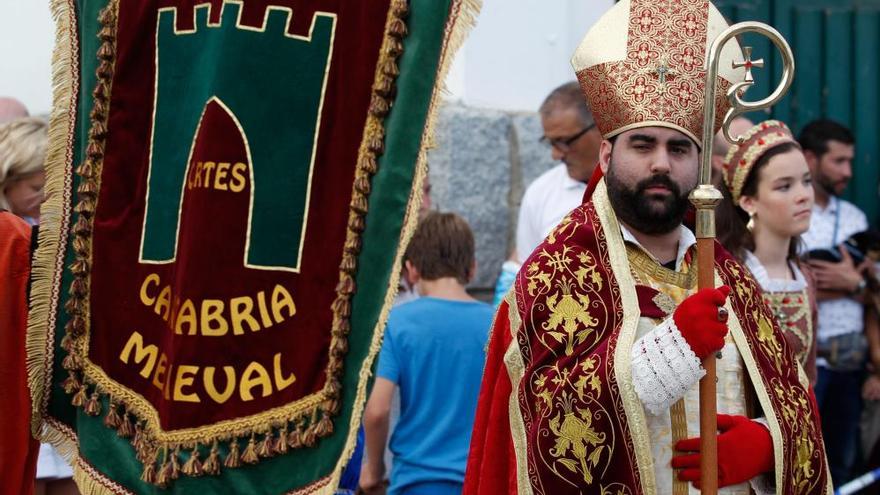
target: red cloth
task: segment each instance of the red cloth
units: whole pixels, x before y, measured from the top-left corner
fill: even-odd
[[[494,493],[517,493],[516,466],[515,454],[510,433],[508,408],[512,386],[504,364],[504,355],[511,343],[510,324],[508,318],[497,318],[492,330],[493,338],[490,343],[471,441],[463,494]],[[499,314],[506,314],[509,310],[507,301],[503,301],[499,307]]]
[[[27,381],[25,340],[27,324],[27,303],[26,290],[29,273],[30,227],[20,219],[8,212],[0,211],[0,395],[4,403],[0,411],[0,475],[3,492],[30,495],[33,491],[39,445],[30,434],[31,405]]]
[[[772,439],[768,429],[763,425],[744,416],[719,414],[716,419],[720,433],[717,438],[718,460],[718,486],[722,487],[742,483],[772,470],[774,465],[774,456]],[[685,454],[672,457],[672,468],[681,469],[678,478],[683,481],[692,481],[699,489],[700,471],[700,437],[679,441],[676,445],[676,450],[683,452],[698,452],[694,454]]]

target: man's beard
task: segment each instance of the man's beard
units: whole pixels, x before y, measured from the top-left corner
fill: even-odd
[[[834,182],[823,173],[817,169],[817,172],[814,176],[814,180],[815,184],[822,188],[828,196],[837,196],[841,194],[848,184],[848,180]],[[840,191],[836,190],[838,185],[840,185]]]
[[[614,167],[609,163],[608,172],[606,179],[607,190],[611,204],[620,221],[641,233],[654,235],[668,233],[677,228],[681,225],[689,204],[687,194],[683,194],[680,187],[666,174],[658,174],[641,181],[632,189],[618,179],[614,171]],[[661,198],[657,197],[651,197],[646,191],[651,186],[665,186],[670,193]]]

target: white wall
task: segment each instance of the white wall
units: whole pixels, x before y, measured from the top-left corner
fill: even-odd
[[[483,0],[482,14],[461,50],[450,72],[447,84],[452,98],[472,106],[509,110],[535,110],[549,90],[566,81],[574,79],[569,60],[575,48],[592,23],[613,4],[613,0]],[[0,96],[12,96],[22,100],[33,114],[47,114],[51,106],[51,57],[54,40],[54,24],[49,13],[48,0],[0,0]]]
[[[536,110],[548,92],[560,84],[575,79],[569,61],[575,49],[592,24],[613,5],[613,0],[484,0],[481,16],[461,50],[450,72],[447,84],[453,98],[471,106],[509,110]]]
[[[33,115],[47,114],[51,107],[52,90],[51,85],[51,61],[54,42],[54,23],[50,14],[48,0],[0,0],[0,96],[12,96],[22,101]]]

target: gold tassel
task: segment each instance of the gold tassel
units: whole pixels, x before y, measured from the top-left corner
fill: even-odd
[[[348,273],[352,273],[356,271],[357,264],[354,256],[348,253],[344,254],[340,269],[341,270]]]
[[[67,394],[72,394],[76,391],[82,386],[80,382],[76,376],[73,371],[68,371],[68,378],[63,381],[62,386],[64,390]]]
[[[83,383],[71,400],[71,404],[76,407],[82,407],[87,400],[86,387]]]
[[[254,464],[259,461],[259,457],[257,453],[256,443],[254,434],[252,433],[250,438],[248,444],[242,454],[241,458],[242,462],[249,464]]]
[[[93,98],[103,101],[107,100],[108,93],[108,89],[103,81],[98,81],[92,93]]]
[[[155,484],[157,481],[156,465],[158,458],[158,449],[155,454],[152,458],[150,462],[145,462],[141,477],[141,480],[149,484]]]
[[[321,419],[318,423],[315,428],[316,434],[319,437],[323,437],[327,435],[333,431],[333,424],[328,415],[324,414]]]
[[[313,447],[317,440],[317,436],[315,430],[315,424],[311,424],[308,428],[306,428],[305,432],[302,437],[302,441],[305,446],[309,447]]]
[[[349,295],[354,293],[356,289],[356,285],[353,278],[350,274],[346,273],[341,276],[336,288],[336,292],[339,294]],[[346,309],[345,305],[341,301],[337,300],[338,303],[334,309],[334,310],[338,312],[340,316],[345,317],[350,316],[350,308]]]
[[[114,429],[118,429],[121,424],[121,420],[118,414],[117,410],[117,406],[111,398],[109,402],[108,408],[108,412],[104,419],[104,425],[110,428]]]
[[[369,108],[369,112],[374,116],[378,118],[383,118],[389,113],[390,109],[390,104],[387,99],[375,93],[372,97],[371,102]]]
[[[133,433],[133,427],[127,412],[124,412],[122,416],[122,422],[120,426],[117,431],[117,435],[122,438],[128,438],[132,437]]]
[[[357,191],[361,193],[366,195],[371,192],[371,186],[370,179],[366,175],[362,175],[356,179],[354,184]]]
[[[89,265],[87,259],[79,259],[70,264],[70,269],[73,274],[77,276],[84,276],[88,274],[89,270]]]
[[[384,137],[379,135],[378,134],[372,137],[367,144],[367,148],[378,156],[384,154]],[[92,204],[92,211],[92,212],[94,208]]]
[[[215,440],[210,450],[209,456],[202,465],[202,469],[204,474],[212,476],[220,474],[219,450],[217,442]]]
[[[287,453],[289,448],[288,443],[288,428],[286,422],[279,432],[278,438],[275,443],[275,452],[280,455],[283,455]]]
[[[98,392],[94,391],[91,395],[87,403],[85,404],[84,411],[87,415],[92,416],[98,416],[101,411],[101,404],[99,398]]]
[[[133,447],[136,451],[141,451],[143,446],[143,435],[142,426],[138,421],[134,426],[135,431],[131,443]]]
[[[350,320],[340,319],[334,322],[334,328],[337,335],[344,336],[349,334],[350,330]]]
[[[389,34],[399,39],[405,37],[407,34],[407,29],[406,25],[404,21],[400,19],[394,19],[391,23],[389,31]]]
[[[258,448],[257,453],[259,457],[264,458],[273,457],[275,454],[274,441],[271,429],[265,433],[264,438],[261,442]]]
[[[171,479],[175,480],[179,478],[181,471],[181,467],[179,463],[179,446],[174,449],[174,450],[171,456]]]
[[[241,461],[238,442],[236,439],[232,439],[230,446],[230,450],[224,461],[224,466],[228,468],[236,468],[241,465]]]
[[[85,332],[85,319],[79,314],[75,314],[72,318],[68,323],[66,327],[67,332],[74,338],[75,338],[81,335]],[[79,363],[78,359],[76,363]]]
[[[339,338],[334,342],[333,351],[342,356],[343,356],[347,353],[349,348],[348,341],[344,338]]]
[[[168,449],[166,446],[164,449],[164,462],[162,467],[159,472],[156,482],[157,485],[163,488],[168,486],[168,485],[172,480],[172,467],[170,462]]]
[[[183,467],[183,473],[189,476],[196,477],[201,477],[204,473],[203,466],[199,459],[200,457],[200,453],[197,444],[193,449],[188,460]]]
[[[352,200],[351,207],[357,212],[363,214],[367,213],[368,209],[368,201],[364,195],[359,194],[355,196]]]
[[[287,441],[288,445],[291,449],[296,449],[302,447],[302,438],[301,425],[296,425],[293,430],[289,433]]]
[[[359,165],[360,170],[366,173],[371,175],[375,174],[378,170],[378,165],[375,156],[369,155],[364,156]]]

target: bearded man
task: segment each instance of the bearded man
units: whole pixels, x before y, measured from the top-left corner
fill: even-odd
[[[715,266],[716,289],[696,291],[695,237],[681,224],[688,206],[687,195],[696,186],[701,145],[705,75],[703,65],[707,45],[727,26],[719,12],[706,0],[622,0],[600,19],[583,40],[572,61],[603,138],[599,154],[599,171],[584,203],[563,220],[525,262],[515,284],[499,308],[491,336],[465,482],[466,494],[526,493],[673,494],[697,493],[700,475],[698,380],[705,374],[700,361],[718,351],[718,469],[720,493],[831,494],[822,439],[807,379],[762,301],[760,290],[745,270],[717,244]],[[719,75],[720,94],[744,75],[730,68]],[[722,53],[722,67],[743,54],[733,42]],[[724,115],[727,102],[721,97],[716,104],[717,115]]]

